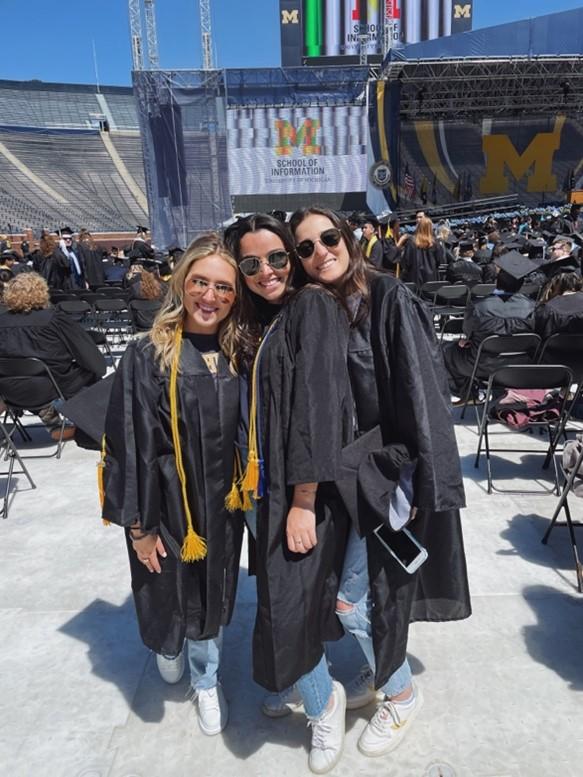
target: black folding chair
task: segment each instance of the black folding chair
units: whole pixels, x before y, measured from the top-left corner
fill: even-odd
[[[543,544],[547,544],[549,537],[554,526],[566,526],[569,531],[570,539],[574,557],[578,591],[583,594],[583,565],[581,564],[576,539],[574,527],[583,525],[579,522],[573,522],[570,509],[568,502],[568,495],[572,492],[576,478],[582,478],[580,473],[583,467],[583,445],[581,445],[579,454],[575,461],[574,465],[567,474],[563,471],[566,477],[560,497],[550,523],[541,541]],[[558,518],[561,510],[565,510],[565,522],[558,522]]]
[[[104,332],[110,339],[118,338],[120,343],[133,332],[133,325],[128,305],[123,299],[108,299],[104,297],[96,300],[94,305],[96,316],[96,327]]]
[[[449,285],[447,281],[443,280],[438,281],[429,281],[423,284],[420,288],[419,293],[422,299],[428,301],[432,304],[434,304],[436,292],[441,288]]]
[[[40,359],[33,357],[21,358],[0,358],[0,396],[11,415],[14,419],[26,411],[36,414],[54,400],[60,400],[64,401],[64,397],[48,365]],[[62,415],[59,430],[56,450],[51,454],[27,456],[23,458],[60,458],[63,445],[63,438],[66,420]],[[43,397],[43,401],[39,403],[39,395]],[[44,428],[44,424],[38,425]]]
[[[497,369],[489,378],[485,402],[480,425],[478,446],[474,466],[478,469],[483,441],[486,456],[488,485],[488,494],[495,490],[502,493],[541,493],[541,490],[505,490],[494,488],[491,465],[491,452],[534,453],[533,449],[499,448],[491,448],[489,437],[489,425],[496,423],[504,423],[500,419],[490,418],[491,403],[506,389],[526,390],[543,389],[549,390],[558,389],[560,393],[559,415],[552,420],[530,421],[527,427],[522,432],[536,428],[547,432],[548,446],[545,450],[545,459],[556,435],[567,406],[569,391],[572,381],[572,371],[563,365],[531,365],[510,365]],[[544,489],[546,493],[559,493],[559,473],[554,456],[555,481],[552,490]],[[519,430],[508,430],[517,434]]]
[[[57,308],[63,312],[67,313],[72,318],[83,326],[88,326],[92,324],[94,314],[93,309],[89,302],[82,299],[78,299],[73,301],[67,300],[61,301],[57,304]]]
[[[79,294],[79,298],[87,302],[91,305],[94,306],[97,301],[105,298],[105,295],[100,293],[88,291],[81,291]]]
[[[495,289],[497,284],[484,283],[480,283],[474,285],[470,290],[470,296],[471,300],[481,299],[491,295]]]
[[[434,316],[463,316],[464,314],[469,292],[469,288],[464,284],[452,285],[444,286],[436,290],[433,302],[433,311]]]
[[[129,302],[129,308],[131,315],[135,333],[149,331],[153,324],[155,318],[162,305],[162,301],[157,300],[134,299]]]
[[[2,498],[2,507],[0,510],[0,516],[4,519],[8,518],[10,502],[10,488],[14,474],[24,474],[29,482],[32,489],[37,488],[17,449],[13,442],[10,434],[3,422],[0,419],[0,449],[3,459],[8,461],[8,471],[0,473],[0,475],[7,476],[4,494]],[[21,469],[14,470],[16,461]]]
[[[488,380],[479,377],[482,358],[496,356],[500,366],[511,364],[526,364],[535,362],[542,338],[533,333],[521,333],[511,335],[492,335],[484,339],[479,345],[471,376],[467,383],[462,403],[463,407],[460,419],[464,419],[466,408],[473,395],[476,399],[480,388],[485,388]]]
[[[122,288],[118,286],[106,286],[97,288],[95,293],[99,294],[105,298],[109,298],[122,299],[127,301],[129,298],[129,290]]]
[[[453,335],[455,340],[460,339],[463,335],[464,317],[451,317],[449,318],[445,318],[443,322],[440,334],[440,342],[443,342],[445,335]]]

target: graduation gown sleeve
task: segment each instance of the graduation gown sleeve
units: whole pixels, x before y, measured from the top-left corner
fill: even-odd
[[[72,356],[79,366],[91,373],[98,379],[106,373],[106,363],[104,357],[91,337],[78,323],[65,313],[57,311],[54,315],[58,322],[59,335],[64,342]]]
[[[384,444],[399,443],[406,446],[411,459],[417,459],[415,482],[415,504],[418,508],[436,511],[453,510],[464,506],[465,500],[457,445],[450,411],[446,375],[440,350],[435,338],[432,322],[426,307],[401,284],[386,275],[373,280],[371,292],[371,339],[379,397],[381,430]]]
[[[162,435],[157,408],[160,402],[161,384],[155,379],[153,357],[145,353],[144,341],[130,343],[119,365],[112,388],[105,426],[107,449],[105,473],[105,499],[102,518],[122,526],[140,525],[145,532],[157,533],[159,529],[161,508],[158,457],[159,442]]]

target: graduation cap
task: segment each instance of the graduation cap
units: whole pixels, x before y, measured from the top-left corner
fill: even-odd
[[[20,262],[21,258],[16,252],[17,251],[10,250],[6,250],[2,252],[0,256],[2,260],[8,260],[12,259],[17,262]]]
[[[73,230],[69,227],[66,226],[62,228],[55,230],[57,235],[63,237],[71,236],[74,234]]]
[[[465,238],[459,241],[459,248],[460,252],[464,252],[473,251],[474,247],[474,241],[467,238]]]
[[[567,236],[568,235],[557,235],[552,242],[553,245],[559,243],[569,243],[572,247],[574,243],[574,239],[571,235]]]
[[[573,232],[570,237],[571,237],[574,242],[581,247],[583,247],[583,234],[578,232]]]
[[[136,230],[138,235],[143,234],[147,234],[149,231],[148,227],[144,226],[137,225]]]
[[[529,259],[525,257],[517,251],[513,250],[506,253],[496,259],[495,262],[499,269],[517,280],[522,279],[537,269],[537,265]]]
[[[529,258],[543,257],[546,250],[546,241],[542,238],[534,238],[526,241],[525,248],[529,249],[528,250]]]

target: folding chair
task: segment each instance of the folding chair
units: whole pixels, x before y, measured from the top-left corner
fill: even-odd
[[[573,467],[569,472],[563,485],[563,489],[550,523],[541,541],[545,546],[555,525],[560,526],[565,526],[568,528],[575,562],[575,567],[577,578],[577,585],[579,593],[583,593],[583,566],[580,562],[574,527],[583,525],[579,522],[573,522],[568,501],[568,496],[573,489],[575,479],[580,476],[580,471],[583,467],[583,445],[581,445],[581,449]],[[562,508],[565,512],[565,522],[558,522],[557,520]]]
[[[470,290],[470,299],[472,300],[481,299],[491,295],[495,289],[497,284],[484,283],[480,283],[474,285]]]
[[[544,454],[548,453],[566,410],[569,391],[572,381],[572,371],[563,365],[531,365],[510,365],[497,369],[489,378],[485,403],[480,425],[478,446],[474,466],[478,469],[483,441],[485,450],[487,466],[488,490],[489,495],[493,490],[503,493],[541,493],[541,489],[534,491],[494,489],[491,465],[491,452],[502,452],[533,453],[533,449],[490,448],[489,425],[495,423],[502,423],[502,421],[490,418],[491,405],[495,399],[494,392],[499,393],[506,389],[559,389],[561,397],[558,419],[551,421],[530,421],[527,430],[538,428],[547,432],[549,444]],[[555,472],[555,481],[553,489],[544,491],[548,493],[559,492],[559,474],[555,458],[553,457]]]
[[[129,289],[125,289],[118,286],[107,286],[97,288],[95,293],[99,294],[105,298],[109,298],[122,299],[127,301],[129,298]]]
[[[61,301],[57,303],[57,308],[71,316],[77,322],[84,326],[92,324],[93,314],[93,309],[89,302],[82,299],[78,299],[73,301],[67,300]]]
[[[428,281],[422,285],[419,292],[422,299],[428,301],[432,304],[434,304],[436,292],[441,288],[450,285],[447,281],[443,280],[438,281]]]
[[[562,364],[570,368],[573,374],[573,381],[577,384],[577,388],[570,402],[561,426],[549,452],[549,462],[561,437],[566,437],[570,431],[580,431],[579,427],[566,428],[571,416],[572,410],[583,393],[583,334],[555,333],[544,342],[539,355],[538,361],[542,364],[552,363],[557,364]]]
[[[499,358],[500,366],[504,364],[531,363],[535,361],[542,339],[534,333],[521,333],[511,335],[492,335],[486,338],[480,343],[474,364],[471,376],[467,384],[462,403],[463,407],[461,415],[462,420],[465,416],[465,412],[475,390],[475,384],[480,383],[485,387],[487,380],[478,376],[481,366],[482,356],[494,356]]]
[[[436,290],[433,303],[433,311],[434,316],[463,316],[464,314],[469,292],[469,287],[461,283],[457,285],[452,285],[444,286]]]
[[[104,299],[106,295],[95,292],[85,291],[81,291],[79,294],[79,298],[87,302],[94,307],[96,301]]]
[[[0,358],[0,397],[13,417],[17,416],[26,410],[36,414],[45,406],[58,399],[64,401],[64,397],[48,365],[38,358],[32,357],[21,358]],[[57,443],[56,451],[50,454],[25,456],[25,458],[50,458],[54,456],[59,459],[61,455],[66,418],[61,417],[59,436]],[[44,401],[39,404],[39,394],[45,397]],[[19,387],[17,392],[15,384]]]
[[[118,336],[121,344],[124,335],[128,335],[132,333],[133,325],[128,305],[124,300],[118,299],[108,299],[104,297],[95,301],[96,322],[97,328],[103,331],[109,336],[113,337]]]
[[[464,317],[451,317],[449,318],[445,318],[441,329],[439,340],[443,342],[445,335],[454,335],[454,339],[460,339],[463,335]]]
[[[134,332],[142,332],[149,331],[158,312],[163,304],[158,300],[151,300],[137,299],[129,301],[129,308],[133,322]]]
[[[16,448],[13,442],[10,434],[0,419],[0,449],[2,452],[2,458],[7,459],[9,463],[8,471],[0,473],[3,476],[7,475],[7,480],[3,497],[3,502],[0,514],[3,519],[7,519],[10,505],[10,488],[13,476],[16,474],[24,474],[29,482],[32,489],[37,488],[30,474]],[[18,463],[21,469],[14,471],[15,461]]]

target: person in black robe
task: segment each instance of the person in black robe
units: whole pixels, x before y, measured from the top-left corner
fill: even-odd
[[[571,334],[583,334],[583,278],[575,273],[562,273],[553,278],[544,298],[535,310],[535,331],[545,340],[554,334],[560,333]]]
[[[101,249],[98,248],[94,242],[91,234],[86,230],[81,230],[76,248],[79,258],[84,270],[84,277],[87,284],[92,291],[104,285],[105,281],[105,275]]]
[[[0,317],[0,357],[19,358],[34,357],[40,359],[48,366],[63,397],[67,400],[85,387],[96,382],[106,373],[105,359],[88,333],[67,314],[50,307],[49,290],[46,281],[36,273],[30,272],[18,275],[5,287],[4,298],[8,311]],[[10,396],[14,404],[34,409],[54,436],[58,438],[60,423],[59,414],[50,403],[59,398],[51,381],[46,378],[36,378],[25,381],[7,378],[2,381],[4,389]],[[71,437],[75,430],[67,430],[65,437]]]
[[[53,235],[45,233],[40,240],[39,250],[33,256],[33,269],[45,279],[51,289],[65,290],[73,288],[73,284],[69,259],[59,247]]]
[[[249,340],[264,332],[251,369],[251,402],[245,473],[239,480],[245,493],[258,497],[256,535],[257,612],[253,640],[253,668],[255,681],[271,692],[283,692],[279,709],[273,699],[264,700],[263,711],[272,716],[284,714],[288,688],[295,685],[313,729],[309,762],[311,770],[321,773],[332,768],[341,755],[344,733],[345,700],[342,686],[330,677],[323,643],[342,637],[342,629],[335,614],[335,601],[346,536],[346,518],[333,483],[341,473],[341,450],[350,438],[352,407],[346,363],[347,316],[330,293],[314,286],[291,294],[293,243],[287,227],[268,215],[260,214],[235,224],[228,235],[245,282],[240,327]]]
[[[480,344],[485,338],[494,335],[507,335],[534,332],[534,301],[520,293],[524,277],[532,273],[535,266],[533,262],[513,250],[496,259],[498,270],[495,289],[493,293],[470,304],[464,318],[464,339],[445,344],[443,352],[451,393],[458,397],[462,396],[471,377]],[[486,380],[492,371],[501,364],[499,357],[485,354],[480,359],[477,377]]]
[[[433,223],[428,217],[422,216],[418,220],[415,234],[409,237],[403,247],[400,262],[400,279],[404,282],[413,282],[420,288],[426,282],[439,280],[438,267],[445,262],[445,255],[443,247],[436,239],[433,233]]]
[[[347,306],[352,322],[348,347],[348,364],[354,402],[356,441],[345,448],[346,474],[338,484],[353,522],[337,603],[337,612],[346,630],[358,639],[369,667],[346,687],[350,708],[366,705],[376,698],[375,687],[387,694],[360,737],[358,747],[365,755],[381,755],[398,745],[421,705],[420,691],[414,688],[406,654],[408,627],[411,620],[454,620],[468,617],[471,611],[459,511],[465,500],[456,443],[447,400],[445,374],[430,315],[423,304],[393,277],[366,269],[362,253],[346,224],[328,209],[313,207],[297,211],[289,221],[304,270],[310,280],[325,285]],[[401,569],[378,540],[373,529],[388,522],[393,511],[401,526],[412,518],[411,531],[428,550],[429,560],[411,576]],[[338,231],[341,239],[333,247],[320,240],[331,228]]]
[[[142,259],[153,259],[155,255],[155,252],[148,240],[148,227],[138,226],[136,236],[133,241],[128,256],[130,262]]]
[[[106,418],[103,519],[125,527],[134,597],[143,644],[155,651],[161,675],[168,682],[178,682],[184,667],[184,639],[190,668],[191,685],[198,704],[199,724],[204,734],[217,734],[226,726],[228,710],[219,681],[222,627],[230,621],[235,600],[242,531],[241,516],[227,512],[224,503],[231,483],[239,403],[238,379],[232,368],[234,324],[231,314],[238,288],[236,264],[216,235],[205,235],[191,243],[173,277],[167,305],[161,312],[149,336],[129,345],[116,373]]]
[[[461,240],[459,246],[459,257],[449,264],[446,271],[446,280],[451,284],[463,284],[469,287],[482,282],[482,269],[474,260],[474,244],[472,240]]]

